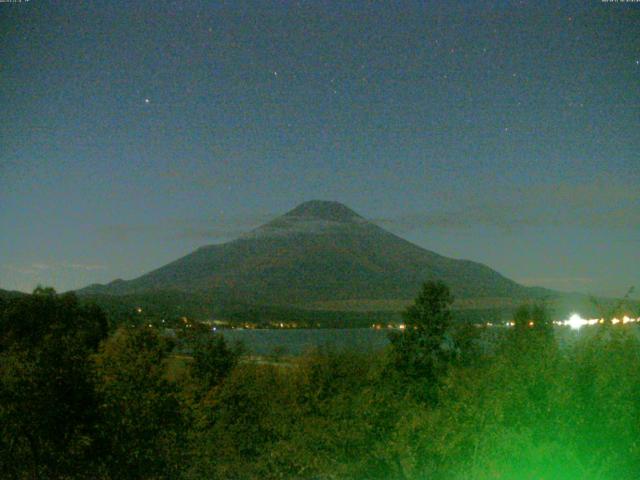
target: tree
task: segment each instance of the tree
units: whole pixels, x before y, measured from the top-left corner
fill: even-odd
[[[268,454],[274,448],[278,438],[278,432],[283,429],[286,418],[284,406],[287,402],[280,395],[285,391],[284,384],[277,370],[271,365],[242,364],[232,370],[226,380],[202,397],[196,406],[194,427],[192,431],[191,443],[194,457],[186,477],[197,479],[211,478],[238,479],[269,478],[264,475],[258,475],[256,469],[261,457]]]
[[[567,382],[571,394],[565,413],[567,419],[566,432],[585,463],[600,471],[600,478],[637,478],[640,467],[640,445],[637,440],[640,436],[640,368],[640,343],[635,326],[624,325],[613,328],[606,325],[592,327],[598,330],[593,334],[581,334],[568,356],[572,368],[568,369]]]
[[[550,348],[553,343],[554,337],[553,324],[547,307],[541,303],[537,303],[532,305],[524,304],[518,307],[513,314],[513,319],[514,327],[506,339],[506,345],[507,349],[511,349],[517,358],[522,358],[523,350],[532,350],[534,353],[541,349]]]
[[[228,375],[237,364],[243,348],[239,345],[234,348],[230,348],[222,335],[212,335],[207,331],[206,336],[200,338],[194,345],[193,360],[191,367],[192,374],[197,383],[200,384],[205,392],[221,383]]]
[[[108,469],[112,478],[142,479],[151,478],[155,479],[176,478],[182,466],[186,431],[185,414],[179,399],[177,386],[166,379],[167,371],[165,362],[172,348],[172,343],[166,339],[159,337],[153,329],[144,327],[133,329],[120,328],[104,343],[95,359],[96,389],[101,399],[101,429],[108,453]]]
[[[81,306],[74,294],[57,295],[53,289],[39,288],[31,295],[8,300],[0,314],[0,475],[4,478],[21,478],[27,475],[32,478],[82,478],[97,477],[100,458],[96,433],[98,400],[94,392],[89,358],[106,334],[106,318],[98,307]]]
[[[413,304],[404,313],[404,328],[401,332],[392,334],[390,338],[395,366],[401,373],[414,380],[422,380],[433,387],[446,370],[447,365],[452,356],[453,350],[452,346],[447,344],[446,332],[450,327],[452,318],[450,307],[453,302],[453,297],[447,285],[440,281],[429,281],[424,284],[420,293]]]

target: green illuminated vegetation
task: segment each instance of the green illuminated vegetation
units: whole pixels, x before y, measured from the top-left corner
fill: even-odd
[[[454,322],[450,310],[452,298],[445,284],[428,282],[404,315],[405,329],[396,332],[383,352],[312,351],[298,357],[282,356],[256,360],[199,324],[179,329],[174,339],[163,334],[162,329],[146,325],[113,327],[100,309],[80,304],[74,295],[58,295],[50,289],[0,301],[0,477],[11,479],[415,479],[636,479],[640,470],[640,346],[635,325],[605,324],[571,332],[572,342],[558,342],[547,311],[542,305],[526,305],[513,312],[514,327],[489,336],[487,330]]]

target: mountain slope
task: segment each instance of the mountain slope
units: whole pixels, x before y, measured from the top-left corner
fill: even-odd
[[[27,295],[25,293],[17,291],[12,291],[1,289],[0,290],[0,300],[7,300]]]
[[[202,247],[190,254],[133,280],[113,282],[107,285],[94,285],[83,289],[79,293],[120,295],[159,290],[203,292],[228,300],[274,304],[303,305],[309,302],[363,299],[412,299],[424,280],[439,279],[447,283],[458,298],[525,298],[538,295],[538,290],[524,287],[508,279],[486,266],[472,261],[451,259],[419,247],[369,222],[345,206],[336,202],[310,201],[231,242]]]

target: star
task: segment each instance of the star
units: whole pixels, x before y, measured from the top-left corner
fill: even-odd
[[[150,103],[150,99],[149,98],[145,98],[144,100],[145,104],[149,104]]]

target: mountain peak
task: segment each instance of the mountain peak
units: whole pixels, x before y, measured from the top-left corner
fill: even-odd
[[[285,218],[300,217],[311,220],[320,220],[336,222],[361,222],[363,218],[348,207],[338,202],[332,201],[313,200],[302,203],[284,215]]]
[[[241,240],[260,237],[278,237],[302,234],[325,234],[330,232],[335,233],[336,229],[341,230],[345,228],[361,227],[370,223],[365,219],[343,204],[333,201],[312,200],[303,203],[281,216],[241,236]]]

